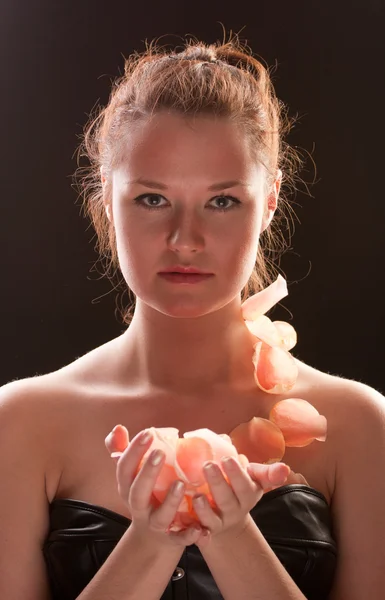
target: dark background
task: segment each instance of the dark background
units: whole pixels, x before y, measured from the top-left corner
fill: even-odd
[[[289,107],[289,115],[302,117],[286,141],[312,155],[317,170],[308,159],[301,178],[317,182],[310,187],[311,197],[301,185],[294,206],[298,219],[291,247],[281,262],[289,284],[289,296],[272,313],[274,319],[293,320],[300,339],[293,354],[316,368],[366,383],[384,392],[384,332],[383,295],[385,275],[383,266],[385,205],[382,188],[383,168],[384,45],[385,3],[379,0],[355,2],[273,2],[266,0],[241,8],[215,3],[148,2],[137,5],[127,2],[2,0],[0,11],[1,101],[1,216],[0,220],[1,316],[1,358],[0,383],[53,371],[121,333],[124,327],[115,315],[116,295],[109,282],[92,269],[97,257],[89,223],[81,214],[80,203],[70,181],[76,166],[75,151],[87,116],[97,102],[107,103],[111,80],[122,74],[125,55],[145,49],[144,41],[166,34],[159,42],[180,45],[180,36],[191,34],[209,43],[223,39],[223,30],[237,32],[270,66],[278,65],[273,77],[277,94]]]

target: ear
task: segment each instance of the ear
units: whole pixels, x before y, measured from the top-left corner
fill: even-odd
[[[276,209],[277,209],[278,199],[280,191],[282,179],[282,171],[278,169],[276,178],[273,184],[272,189],[266,199],[266,205],[264,215],[262,221],[261,232],[268,228],[274,216]]]
[[[103,202],[108,220],[112,223],[113,221],[112,207],[111,203],[107,198],[107,194],[105,194],[105,190],[107,185],[107,181],[103,165],[100,168],[101,179],[103,192]]]

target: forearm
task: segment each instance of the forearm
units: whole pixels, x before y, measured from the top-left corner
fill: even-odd
[[[163,593],[174,571],[183,552],[183,547],[170,547],[165,549],[157,544],[138,535],[131,525],[95,576],[79,596],[77,600],[144,600],[159,600]]]
[[[229,535],[212,539],[206,547],[200,550],[225,600],[238,600],[245,597],[249,600],[307,600],[296,585],[270,547],[250,516],[247,526],[241,534],[237,537]]]

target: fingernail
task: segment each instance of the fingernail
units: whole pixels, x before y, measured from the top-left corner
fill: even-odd
[[[200,495],[201,496],[196,496],[194,499],[195,504],[199,507],[203,507],[205,505],[205,501],[204,496]]]
[[[150,456],[150,460],[152,464],[152,465],[157,466],[161,461],[163,456],[163,452],[161,450],[157,449],[157,450],[152,451]]]
[[[217,478],[219,475],[219,470],[215,464],[213,463],[206,463],[203,468],[207,475],[213,478]]]
[[[119,424],[117,425],[113,428],[111,433],[115,433],[115,431],[116,431],[118,427],[123,427],[121,426],[123,425]]]
[[[182,481],[178,480],[173,484],[173,491],[172,489],[173,494],[178,495],[181,493],[184,488],[184,484]]]
[[[139,443],[142,445],[146,444],[151,438],[152,437],[152,433],[148,430],[146,430],[140,434],[139,439]]]
[[[112,452],[110,456],[113,459],[119,458],[118,459],[122,456],[122,454],[124,453],[120,452]]]
[[[230,470],[235,468],[235,460],[231,457],[225,457],[221,459],[223,465]]]

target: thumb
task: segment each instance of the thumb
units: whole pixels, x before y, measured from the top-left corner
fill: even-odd
[[[105,439],[105,445],[107,450],[110,454],[123,453],[129,444],[129,433],[125,426],[119,424],[115,426]]]

